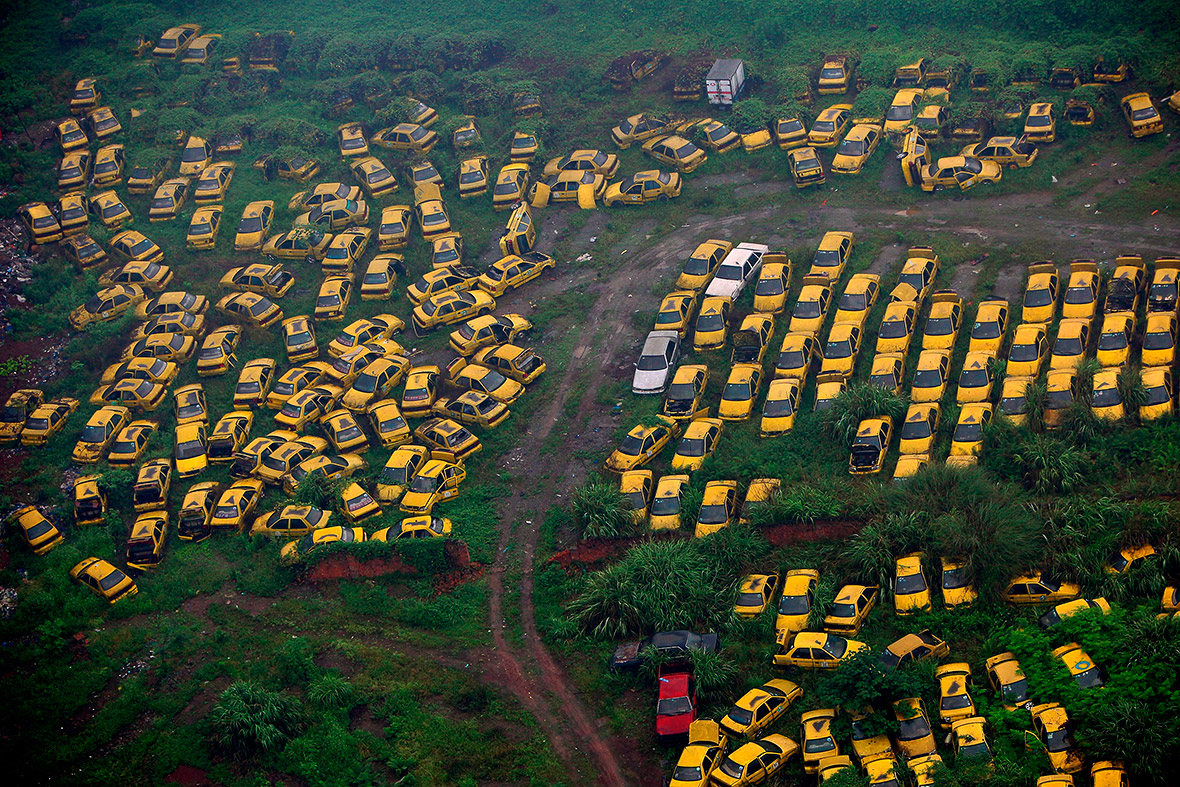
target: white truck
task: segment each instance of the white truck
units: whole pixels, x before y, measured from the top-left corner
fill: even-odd
[[[707,97],[710,104],[728,106],[733,104],[740,94],[744,86],[746,74],[743,59],[720,59],[715,61],[705,78],[705,85]]]

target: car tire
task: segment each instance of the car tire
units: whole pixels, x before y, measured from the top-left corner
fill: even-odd
[[[659,202],[666,202],[670,199],[669,198],[666,194],[660,194],[657,198],[658,203]]]

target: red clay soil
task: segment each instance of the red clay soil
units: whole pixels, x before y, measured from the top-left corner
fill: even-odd
[[[418,569],[404,562],[396,554],[378,558],[359,558],[345,552],[339,552],[319,561],[308,569],[306,580],[313,582],[319,582],[361,578],[370,578],[393,575],[416,575],[420,573]],[[483,570],[471,562],[468,546],[463,541],[449,540],[444,543],[443,550],[451,571],[440,576],[440,580],[452,574],[456,576],[446,580],[453,587],[480,576]]]
[[[183,785],[186,787],[212,787],[213,783],[205,772],[198,768],[186,765],[180,765],[170,774],[165,778],[165,782],[172,784]]]

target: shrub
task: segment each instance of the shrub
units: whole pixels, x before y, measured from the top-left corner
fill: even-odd
[[[904,418],[908,403],[906,397],[867,383],[855,383],[848,386],[837,396],[832,405],[823,415],[823,424],[830,434],[846,447],[851,445],[861,422],[868,418],[883,417],[888,418],[897,423]]]
[[[880,585],[884,599],[891,597],[896,558],[907,553],[925,549],[930,538],[924,515],[916,512],[902,513],[889,513],[881,520],[871,523],[860,530],[846,546],[848,558],[857,567],[861,579],[868,583]]]
[[[1091,460],[1077,447],[1055,437],[1047,435],[1032,435],[1012,458],[1025,486],[1039,495],[1071,492],[1080,485],[1084,477],[1083,472]]]
[[[632,535],[636,529],[632,514],[632,507],[629,500],[612,484],[593,480],[575,489],[572,498],[572,505],[575,521],[584,538],[618,538]]]
[[[864,117],[883,118],[891,103],[894,93],[888,88],[874,86],[867,88],[859,93],[853,103],[853,117]]]
[[[751,523],[757,526],[765,526],[777,524],[811,524],[817,521],[837,518],[843,513],[844,505],[831,491],[810,485],[801,484],[776,492],[765,502],[752,504],[748,513]]]
[[[216,744],[225,751],[236,756],[245,756],[262,753],[270,754],[281,750],[300,726],[301,709],[297,700],[265,689],[254,683],[238,681],[226,689],[210,712],[209,719]]]
[[[901,62],[901,55],[897,49],[893,48],[871,49],[863,55],[856,71],[859,77],[872,86],[885,88],[891,86],[897,68]]]

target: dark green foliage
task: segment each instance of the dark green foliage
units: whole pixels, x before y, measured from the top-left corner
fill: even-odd
[[[643,543],[631,549],[623,560],[586,578],[580,593],[567,607],[567,611],[585,632],[599,638],[612,638],[693,627],[697,625],[713,628],[728,620],[732,614],[737,579],[748,565],[765,551],[767,544],[747,528],[731,526],[707,537],[690,541],[664,541]]]
[[[729,121],[732,128],[739,133],[749,133],[765,128],[772,117],[772,112],[765,102],[758,98],[749,98],[735,103]]]
[[[1026,488],[1039,495],[1070,492],[1077,488],[1084,478],[1083,473],[1090,461],[1086,454],[1076,446],[1054,436],[1042,435],[1031,435],[1011,458]]]
[[[572,498],[572,507],[576,526],[579,528],[584,538],[618,538],[633,535],[636,529],[629,500],[620,492],[617,486],[606,482],[591,481],[575,489]]]
[[[923,696],[934,681],[933,676],[934,665],[925,662],[909,667],[886,672],[879,663],[879,654],[867,648],[842,660],[837,668],[817,689],[818,698],[826,707],[865,708],[877,708],[880,712],[874,716],[884,716],[895,699]],[[873,718],[878,725],[886,720],[882,718]],[[891,731],[896,729],[895,724],[886,723]]]
[[[750,504],[746,514],[753,525],[764,526],[779,524],[811,524],[820,520],[837,518],[844,512],[844,505],[833,490],[804,484],[790,486],[775,493],[765,502]]]
[[[867,82],[871,86],[885,88],[891,86],[896,70],[902,64],[902,54],[894,48],[874,48],[864,53],[857,68],[857,77]]]
[[[278,693],[269,691],[252,682],[238,682],[226,689],[210,712],[209,719],[217,745],[226,752],[242,757],[261,753],[268,754],[280,751],[301,725],[301,711],[298,701]]]
[[[823,423],[826,430],[840,443],[845,446],[850,446],[862,421],[869,418],[883,417],[890,419],[896,424],[904,418],[908,403],[907,398],[876,386],[865,383],[854,383],[844,388],[834,401],[831,407],[823,413]]]
[[[890,105],[895,92],[888,88],[874,86],[867,88],[859,93],[853,103],[853,117],[883,118]]]

